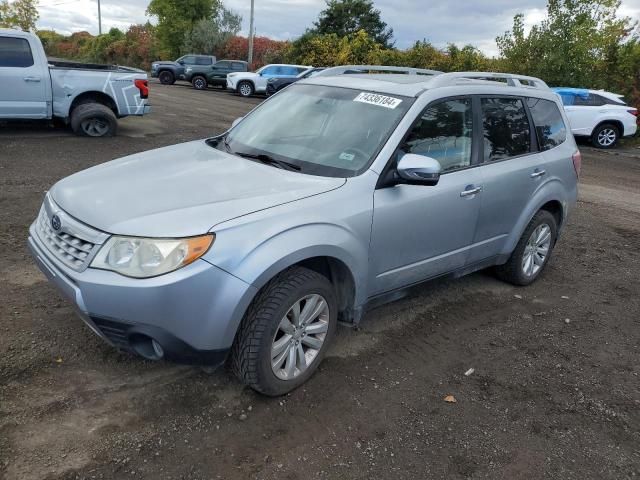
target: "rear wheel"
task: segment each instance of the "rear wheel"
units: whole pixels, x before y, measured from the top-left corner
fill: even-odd
[[[205,77],[201,76],[197,76],[192,79],[192,85],[195,89],[199,90],[203,90],[207,89],[207,81]]]
[[[160,82],[165,85],[171,85],[175,83],[175,77],[173,73],[165,70],[165,71],[160,72],[159,76],[158,77]]]
[[[300,267],[294,267],[278,275],[266,285],[247,311],[233,345],[231,359],[232,368],[240,380],[257,391],[270,396],[282,395],[291,391],[306,381],[317,369],[335,332],[337,321],[337,304],[333,287],[327,278],[311,270]]]
[[[239,94],[240,95],[244,97],[250,97],[254,92],[254,88],[251,82],[245,81],[243,81],[238,84],[237,90]]]
[[[86,103],[78,106],[71,112],[71,126],[74,133],[84,136],[97,137],[114,136],[117,130],[117,119],[111,108],[99,103]]]
[[[597,127],[594,131],[592,135],[592,142],[595,147],[605,149],[614,148],[618,141],[620,133],[618,128],[612,124],[602,124]]]
[[[549,212],[541,209],[532,219],[525,230],[506,264],[496,267],[496,274],[503,280],[515,285],[524,286],[533,283],[541,273],[549,261],[557,236],[557,225],[555,217]]]

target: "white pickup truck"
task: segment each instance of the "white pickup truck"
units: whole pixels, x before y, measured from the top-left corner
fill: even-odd
[[[117,119],[130,115],[143,115],[149,112],[148,96],[149,92],[147,76],[142,70],[125,67],[48,61],[39,38],[35,34],[9,29],[0,29],[0,120],[29,119],[46,119],[59,120],[70,125],[76,134],[97,137],[115,135],[117,128]]]

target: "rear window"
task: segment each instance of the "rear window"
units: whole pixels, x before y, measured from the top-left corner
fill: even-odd
[[[496,161],[529,153],[531,148],[531,131],[526,111],[522,100],[518,98],[502,97],[498,98],[481,98],[483,120],[484,156],[484,161]]]
[[[528,98],[527,103],[533,119],[540,150],[548,150],[563,143],[566,139],[566,127],[556,103],[552,101],[536,98]]]
[[[3,37],[0,36],[0,67],[13,67],[26,68],[34,65],[32,53],[28,42],[25,38]]]

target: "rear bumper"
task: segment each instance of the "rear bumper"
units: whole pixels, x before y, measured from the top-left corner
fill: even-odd
[[[222,362],[233,342],[237,328],[250,302],[257,290],[252,286],[201,259],[172,273],[149,279],[133,279],[111,272],[89,268],[82,272],[75,272],[54,259],[36,237],[32,226],[27,244],[38,267],[58,290],[71,301],[80,316],[92,330],[111,345],[150,358],[154,355],[146,355],[153,339],[161,346],[164,353],[163,358],[180,362],[214,364]]]

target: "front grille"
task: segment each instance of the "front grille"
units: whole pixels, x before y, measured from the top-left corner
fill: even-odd
[[[122,349],[129,350],[129,343],[126,332],[130,325],[98,317],[91,317],[91,319],[95,325],[106,338],[117,347]]]
[[[95,244],[81,238],[62,231],[58,232],[54,231],[50,225],[50,221],[46,213],[45,209],[42,209],[39,216],[36,226],[38,235],[50,252],[54,254],[56,258],[60,260],[66,265],[75,270],[79,271],[85,268],[93,251]]]

